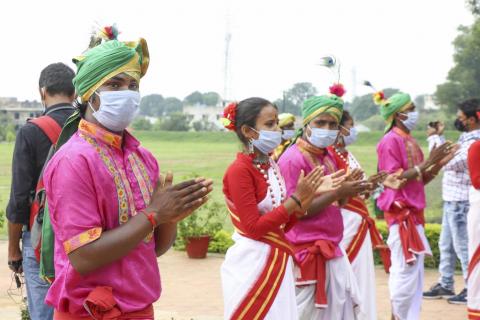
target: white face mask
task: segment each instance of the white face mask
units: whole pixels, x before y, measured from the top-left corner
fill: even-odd
[[[331,145],[333,145],[337,138],[339,130],[333,130],[317,128],[311,128],[310,126],[311,134],[311,135],[307,137],[310,143],[315,146],[319,148],[325,148]]]
[[[93,112],[93,115],[99,123],[108,129],[115,132],[121,132],[129,126],[137,114],[138,114],[140,101],[140,92],[129,90],[123,90],[121,91],[101,91],[100,94],[96,93],[100,99],[100,107],[96,112],[89,101],[88,103]]]
[[[349,135],[347,136],[343,136],[343,139],[346,147],[347,146],[352,144],[355,142],[356,142],[358,135],[357,131],[355,127],[353,127],[349,129]]]
[[[293,138],[295,135],[295,130],[283,130],[282,138],[285,140],[289,140]]]
[[[406,120],[402,120],[402,122],[409,131],[412,131],[416,126],[418,120],[419,114],[417,111],[412,111],[414,112],[404,113],[400,113],[408,117]]]
[[[281,143],[282,134],[280,131],[276,131],[262,130],[258,131],[252,128],[255,132],[259,133],[259,137],[252,141],[253,146],[257,148],[261,152],[266,155],[267,155],[274,151],[277,146]]]

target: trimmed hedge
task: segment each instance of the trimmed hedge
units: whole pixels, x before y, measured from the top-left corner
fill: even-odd
[[[432,268],[438,268],[440,255],[438,243],[441,229],[441,224],[425,224],[425,233],[431,248],[433,256],[431,257],[426,257],[425,262],[425,267]],[[225,253],[230,246],[234,243],[231,237],[231,233],[222,229],[221,231],[217,232],[211,241],[209,247],[209,252]],[[388,235],[388,228],[384,220],[377,220],[377,228],[386,242]],[[375,264],[381,264],[381,260],[376,249],[374,253]],[[457,270],[461,270],[458,261],[457,263]]]

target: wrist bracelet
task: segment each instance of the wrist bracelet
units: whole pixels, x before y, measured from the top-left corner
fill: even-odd
[[[414,168],[416,171],[418,175],[419,180],[422,181],[423,179],[423,175],[421,169],[420,170],[419,166],[415,165]]]
[[[301,202],[296,196],[292,195],[290,197],[300,208],[301,209],[302,209],[302,205]]]
[[[146,212],[142,210],[143,211],[139,211],[144,214],[152,226],[152,229],[154,229],[158,226],[157,225],[156,221],[154,217],[154,213],[153,212],[149,213],[146,213]]]

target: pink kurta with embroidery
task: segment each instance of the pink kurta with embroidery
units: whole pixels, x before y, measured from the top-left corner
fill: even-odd
[[[377,146],[378,162],[378,169],[390,173],[396,172],[400,169],[405,171],[423,162],[424,159],[422,151],[418,144],[413,137],[397,128],[394,128],[384,136]],[[397,190],[386,188],[377,200],[377,204],[380,209],[386,212],[390,211],[394,201],[401,201],[413,208],[418,210],[422,210],[426,207],[425,188],[423,182],[418,180],[411,180],[402,188]],[[387,219],[387,223],[391,225],[396,222]]]
[[[55,279],[45,301],[57,310],[81,316],[88,316],[83,306],[86,297],[96,286],[108,286],[113,288],[113,295],[122,312],[130,312],[144,309],[159,298],[161,290],[160,277],[155,251],[155,242],[151,234],[126,256],[82,277],[72,266],[67,255],[71,252],[99,238],[101,233],[118,227],[148,204],[159,174],[159,170],[157,162],[151,153],[141,147],[139,142],[127,132],[123,138],[108,132],[82,119],[78,131],[55,155],[49,163],[44,175],[51,221],[55,234]]]
[[[299,220],[286,235],[287,239],[295,245],[299,245],[316,241],[322,239],[331,241],[336,245],[335,256],[339,257],[343,254],[338,246],[343,236],[343,221],[339,206],[333,205],[329,205],[316,215],[306,219]],[[300,174],[302,169],[306,175],[314,169],[315,164],[308,160],[296,143],[283,154],[278,163],[287,188],[287,197],[295,192]],[[318,165],[323,165],[326,175],[336,172],[337,168],[334,158],[326,151],[325,156],[317,155],[312,155],[318,161]],[[303,260],[305,251],[296,255],[299,260]]]

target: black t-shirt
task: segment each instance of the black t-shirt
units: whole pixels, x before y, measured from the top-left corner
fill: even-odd
[[[31,199],[34,194],[37,182],[49,152],[51,146],[51,142],[47,136],[39,127],[32,123],[28,122],[20,128],[17,134],[13,156],[12,167],[12,180],[10,197],[6,212],[7,219],[11,222],[27,225],[29,224]],[[62,127],[67,119],[75,110],[71,104],[57,104],[47,108],[44,113],[52,118]]]

